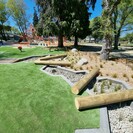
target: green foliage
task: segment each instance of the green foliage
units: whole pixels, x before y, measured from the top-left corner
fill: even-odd
[[[84,1],[79,1],[81,2],[77,2],[75,7],[72,9],[74,9],[73,13],[74,12],[72,20],[71,29],[71,33],[73,36],[77,36],[79,38],[83,39],[88,35],[90,34],[90,29],[88,28],[89,26],[89,17],[88,8],[86,4],[85,5]]]
[[[111,50],[112,46],[113,38],[113,34],[114,30],[113,32],[112,16],[115,10],[118,6],[120,4],[121,0],[103,0],[103,4],[102,7],[103,5],[102,20],[102,26],[104,33],[103,31],[104,35],[104,37],[106,44],[105,42],[105,46],[104,44],[101,51],[101,59],[106,60],[110,59],[109,58],[109,54]]]
[[[5,34],[5,28],[4,23],[8,20],[9,16],[9,12],[7,7],[6,4],[6,0],[0,0],[0,33],[3,39],[6,40],[7,40],[7,38]]]
[[[102,40],[103,36],[102,23],[102,18],[101,17],[97,17],[93,19],[92,19],[90,23],[90,27],[92,34],[91,35],[94,39],[95,37],[95,40],[96,42],[100,40]]]
[[[114,11],[112,15],[112,19],[114,34],[115,35],[114,42],[114,47],[117,48],[118,46],[119,40],[121,33],[127,31],[131,31],[133,28],[133,18],[132,20],[133,16],[133,0],[121,0],[121,2]]]
[[[121,90],[121,85],[116,85],[114,91],[118,91]]]
[[[18,28],[14,27],[11,27],[11,31],[15,34],[20,34],[20,30],[19,32]]]
[[[54,0],[52,1],[46,0],[42,2],[38,0],[36,1],[39,7],[40,11],[40,18],[38,28],[39,29],[43,27],[43,34],[46,35],[57,35],[59,38],[59,42],[61,38],[62,39],[63,36],[67,36],[69,38],[72,36],[76,36],[80,38],[85,38],[87,34],[88,36],[89,30],[88,31],[89,22],[88,5],[92,5],[94,7],[96,0],[84,0],[80,1],[76,0]]]
[[[20,1],[16,0],[8,0],[7,5],[9,9],[10,13],[10,14],[18,27],[22,34],[23,33],[24,34],[27,29],[28,21],[28,17],[26,11],[26,6],[23,0],[18,0]]]
[[[39,19],[38,18],[37,12],[35,8],[34,6],[34,9],[33,19],[33,23],[34,27],[36,27],[38,23]]]
[[[9,17],[9,13],[8,9],[6,5],[6,1],[4,0],[0,0],[0,24],[4,24],[8,19]]]
[[[4,25],[2,26],[0,23],[0,31],[1,31],[3,26],[4,29],[6,31],[11,31],[12,27],[11,29],[11,26],[7,25]]]
[[[126,34],[126,36],[122,38],[121,37],[121,41],[126,41],[130,43],[133,43],[133,33],[130,33]]]
[[[44,49],[41,48],[43,47],[29,48],[23,48],[23,51],[25,51],[20,53],[18,49],[16,48],[17,49],[10,47],[6,47],[8,46],[4,47],[0,47],[0,52],[1,50],[0,55],[0,59],[13,58],[22,58],[35,55],[40,55],[40,56],[48,54],[60,54],[64,52],[65,51],[60,50],[62,51],[56,51],[56,50],[51,52],[47,49],[42,48]]]

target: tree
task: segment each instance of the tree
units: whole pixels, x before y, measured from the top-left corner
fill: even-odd
[[[89,22],[90,24],[89,20],[90,12],[89,14],[88,10],[90,6],[89,0],[86,4],[86,1],[84,0],[81,1],[76,1],[76,4],[72,4],[76,6],[73,7],[73,11],[72,11],[74,15],[73,14],[71,21],[72,19],[71,26],[71,35],[75,37],[74,45],[75,47],[78,46],[78,38],[83,39],[92,32],[90,31],[89,26]]]
[[[16,24],[18,27],[20,31],[23,35],[27,33],[26,32],[28,24],[28,18],[26,12],[26,6],[23,0],[8,0],[7,4],[10,12],[10,14],[15,22],[16,22]]]
[[[95,40],[95,42],[99,42],[98,41],[103,39],[103,35],[102,24],[102,18],[101,17],[97,17],[93,19],[90,21],[90,23],[91,35]]]
[[[109,54],[112,48],[112,44],[113,32],[113,28],[112,24],[113,26],[112,19],[112,14],[113,14],[115,9],[117,8],[121,1],[122,0],[103,0],[103,4],[102,7],[103,5],[102,20],[102,25],[104,29],[104,33],[105,45],[102,46],[101,55],[100,54],[101,59],[106,60],[110,59],[109,58]]]
[[[76,12],[75,7],[78,7],[77,10],[80,10],[79,3],[79,2],[82,3],[82,1],[88,3],[94,7],[94,4],[96,0],[86,0],[88,1],[82,0],[52,0],[54,1],[44,0],[45,1],[36,0],[37,3],[39,7],[40,15],[40,20],[39,24],[42,28],[43,26],[43,34],[48,35],[57,35],[58,37],[58,46],[61,47],[63,46],[63,36],[69,36],[73,34],[74,28],[76,29],[79,29],[76,27],[80,27],[80,24],[78,16],[79,14]],[[74,33],[76,34],[80,34],[76,32],[78,31],[78,30]],[[73,31],[71,30],[71,26],[73,29]],[[75,16],[77,16],[76,20],[75,17]],[[74,25],[73,28],[72,25],[73,25]]]
[[[121,38],[121,41],[127,41],[129,43],[133,43],[133,32],[131,33],[129,33],[125,35],[125,36]]]
[[[126,31],[133,30],[133,18],[132,20],[133,16],[133,0],[123,0],[120,2],[122,3],[118,5],[117,8],[116,7],[112,15],[112,19],[114,32],[114,49],[118,49],[119,40],[121,33],[121,32]]]
[[[39,19],[38,18],[37,12],[35,8],[34,6],[34,9],[33,19],[33,23],[34,27],[36,27],[38,23]]]
[[[14,27],[11,27],[11,32],[14,34],[20,34],[20,30],[19,32],[18,28]]]
[[[0,0],[0,24],[1,24],[0,28],[1,26],[0,30],[0,34],[1,34],[3,39],[7,40],[7,39],[5,35],[4,27],[4,23],[8,20],[9,16],[9,14],[8,10],[6,6],[6,1],[4,0]]]

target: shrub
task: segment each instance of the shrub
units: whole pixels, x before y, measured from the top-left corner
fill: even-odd
[[[127,77],[127,76],[124,72],[123,77]]]
[[[104,65],[100,64],[100,68],[103,68],[103,66]]]
[[[115,72],[112,76],[113,78],[117,78],[117,74]]]
[[[96,92],[97,92],[97,87],[95,85],[93,91]]]
[[[117,91],[121,90],[121,86],[120,85],[116,85],[115,87],[115,91]]]
[[[104,93],[104,87],[105,83],[103,81],[101,84],[101,93]]]
[[[18,46],[18,48],[22,53],[22,46]]]
[[[109,85],[112,85],[112,81],[110,79],[109,81]]]

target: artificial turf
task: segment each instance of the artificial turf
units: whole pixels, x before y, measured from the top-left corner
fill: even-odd
[[[40,56],[48,54],[60,54],[64,52],[65,51],[61,50],[55,49],[51,51],[50,52],[48,48],[41,47],[29,48],[23,48],[22,52],[17,48],[10,46],[1,46],[0,49],[0,59],[15,58],[21,58],[29,56],[38,55]]]
[[[99,128],[99,109],[89,110],[80,112],[76,108],[74,102],[75,95],[71,93],[70,87],[61,77],[55,78],[57,77],[52,77],[46,74],[39,70],[40,66],[37,66],[32,63],[18,63],[14,64],[0,64],[0,133],[74,133],[75,129],[94,128]]]

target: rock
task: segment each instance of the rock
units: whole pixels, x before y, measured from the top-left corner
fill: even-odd
[[[84,58],[82,58],[78,61],[77,65],[80,66],[81,66],[88,63],[88,60]]]
[[[76,52],[79,51],[75,48],[74,48],[70,51],[72,52]]]
[[[131,102],[130,106],[133,110],[133,102]]]
[[[56,70],[56,69],[52,69],[52,73],[58,72]]]
[[[125,104],[124,102],[123,105],[119,106],[121,105],[119,103],[116,107],[113,103],[111,106],[112,106],[110,109],[110,105],[108,109],[109,114],[110,124],[112,133],[132,133],[133,129],[132,119],[133,117],[133,111],[130,106],[126,105]],[[122,118],[120,122],[120,117]]]

